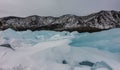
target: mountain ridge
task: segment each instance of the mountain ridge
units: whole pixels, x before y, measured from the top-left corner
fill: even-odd
[[[47,16],[43,16],[33,15],[26,17],[20,17],[12,16],[0,18],[0,30],[5,30],[9,28],[11,28],[17,31],[32,30],[32,31],[41,30],[47,30],[64,31],[68,31],[73,32],[71,31],[86,32],[95,32],[99,31],[106,30],[114,28],[120,28],[120,11],[113,11],[115,10],[108,11],[102,10],[102,11],[85,16],[79,16],[71,14],[69,14],[63,15],[59,17]]]

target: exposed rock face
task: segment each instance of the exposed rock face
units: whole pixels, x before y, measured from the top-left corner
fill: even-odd
[[[101,11],[93,14],[91,14],[87,16],[78,16],[69,14],[58,17],[46,16],[47,17],[43,16],[39,16],[35,15],[27,17],[21,18],[23,17],[16,17],[12,16],[0,18],[0,30],[4,30],[10,28],[11,28],[18,31],[28,30],[28,29],[33,31],[36,30],[47,30],[64,31],[70,31],[87,32],[94,32],[98,31],[105,30],[113,28],[120,28],[120,11]]]

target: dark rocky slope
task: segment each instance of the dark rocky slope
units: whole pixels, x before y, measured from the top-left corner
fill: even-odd
[[[30,30],[34,31],[37,30],[47,30],[64,31],[70,31],[87,32],[94,32],[98,31],[105,30],[113,28],[120,28],[120,11],[115,11],[111,10],[113,11],[102,11],[88,15],[89,16],[78,16],[69,14],[58,17],[46,16],[47,17],[43,16],[39,16],[35,15],[22,18],[23,17],[16,17],[12,16],[0,18],[0,30],[4,30],[10,28],[11,28],[17,31]]]

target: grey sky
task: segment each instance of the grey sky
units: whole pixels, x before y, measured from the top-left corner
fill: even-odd
[[[65,14],[71,14],[82,15],[86,15],[90,13],[96,12],[102,10],[120,10],[120,0],[0,0],[0,17],[7,16],[25,16],[34,15],[49,16],[59,16]]]

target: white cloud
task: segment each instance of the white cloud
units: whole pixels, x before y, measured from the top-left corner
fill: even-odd
[[[59,16],[65,14],[71,14],[82,15],[86,15],[86,14],[102,10],[120,10],[119,4],[120,6],[120,0],[0,0],[0,16],[6,16],[10,15],[15,16],[22,16],[37,15],[43,15],[48,16],[46,15],[50,16],[48,15],[55,16]]]

